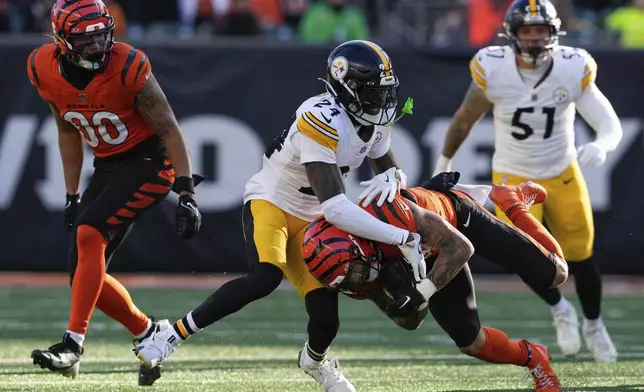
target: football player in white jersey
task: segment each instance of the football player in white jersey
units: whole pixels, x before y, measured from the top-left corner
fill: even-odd
[[[196,332],[274,291],[286,276],[303,299],[309,316],[308,339],[299,356],[299,366],[330,392],[356,391],[354,387],[339,371],[336,360],[327,360],[327,352],[338,331],[338,293],[327,290],[310,274],[302,257],[301,246],[305,230],[310,222],[323,215],[329,222],[345,231],[364,238],[397,246],[414,270],[418,289],[426,298],[447,284],[467,260],[437,267],[426,273],[419,235],[381,221],[350,201],[345,195],[343,175],[361,165],[365,158],[369,159],[377,174],[367,185],[365,202],[379,196],[377,203],[393,200],[399,189],[405,186],[405,174],[398,169],[390,151],[390,127],[396,115],[398,82],[390,59],[382,49],[369,41],[350,41],[337,47],[328,58],[325,94],[307,99],[297,110],[293,124],[273,141],[265,153],[262,170],[248,181],[244,197],[243,224],[249,268],[247,276],[228,282],[196,308],[174,324],[173,328],[159,332],[139,345],[134,351],[145,367],[154,367],[170,355],[177,345]]]
[[[583,334],[587,348],[596,361],[614,361],[618,356],[600,316],[601,278],[597,263],[593,260],[594,226],[589,194],[579,164],[594,167],[604,164],[607,154],[615,149],[622,137],[620,122],[610,103],[595,84],[597,65],[589,53],[582,49],[557,45],[561,23],[554,6],[549,0],[515,0],[507,12],[504,24],[505,36],[510,42],[508,46],[483,48],[472,58],[470,65],[472,81],[462,104],[455,114],[446,136],[444,147],[435,168],[436,172],[450,171],[451,160],[475,124],[489,109],[493,110],[495,133],[495,150],[492,163],[494,184],[512,185],[531,180],[545,187],[548,194],[547,201],[530,209],[536,218],[543,220],[562,247],[571,272],[575,277],[576,289],[584,312]],[[557,342],[564,355],[575,355],[580,349],[579,323],[574,306],[564,298],[558,289],[536,291],[551,307],[557,334]],[[575,149],[574,138],[575,109],[597,132],[596,140]],[[497,209],[498,216],[508,219]]]

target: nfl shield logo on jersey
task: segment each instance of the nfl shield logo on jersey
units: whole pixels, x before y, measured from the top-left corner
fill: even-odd
[[[566,89],[562,88],[558,88],[554,93],[553,96],[553,100],[558,104],[563,104],[567,102],[568,100],[569,95]]]

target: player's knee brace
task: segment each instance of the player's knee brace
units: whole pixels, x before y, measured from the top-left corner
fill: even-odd
[[[338,313],[338,294],[323,288],[310,291],[305,298],[305,303],[307,311],[309,315],[308,331],[309,337],[309,347],[316,352],[321,353],[325,352],[331,344],[335,338],[340,324]]]

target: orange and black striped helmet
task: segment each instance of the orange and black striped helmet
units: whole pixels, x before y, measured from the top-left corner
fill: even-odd
[[[382,253],[377,245],[372,242],[345,232],[329,223],[323,216],[309,224],[304,235],[302,246],[302,255],[309,271],[318,281],[326,286],[342,290],[375,281],[378,275],[382,258]]]
[[[100,0],[57,0],[51,11],[51,23],[55,42],[63,56],[77,66],[96,72],[103,72],[109,59],[109,55],[114,43],[113,37],[114,21],[105,4]]]

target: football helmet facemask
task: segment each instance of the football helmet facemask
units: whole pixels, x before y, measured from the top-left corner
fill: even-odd
[[[548,0],[515,0],[510,6],[506,14],[503,26],[505,32],[499,35],[508,39],[515,53],[525,61],[536,66],[540,65],[546,62],[550,56],[552,51],[558,44],[559,40],[559,36],[565,35],[565,31],[561,31],[561,21],[553,4]],[[544,25],[548,27],[548,34],[547,38],[537,45],[530,43],[526,45],[522,43],[518,36],[518,30],[524,26],[534,26],[537,25]]]
[[[50,13],[54,40],[61,54],[68,60],[79,67],[96,72],[103,72],[109,59],[109,54],[114,44],[113,33],[115,25],[113,19],[104,3],[100,0],[57,0]]]

